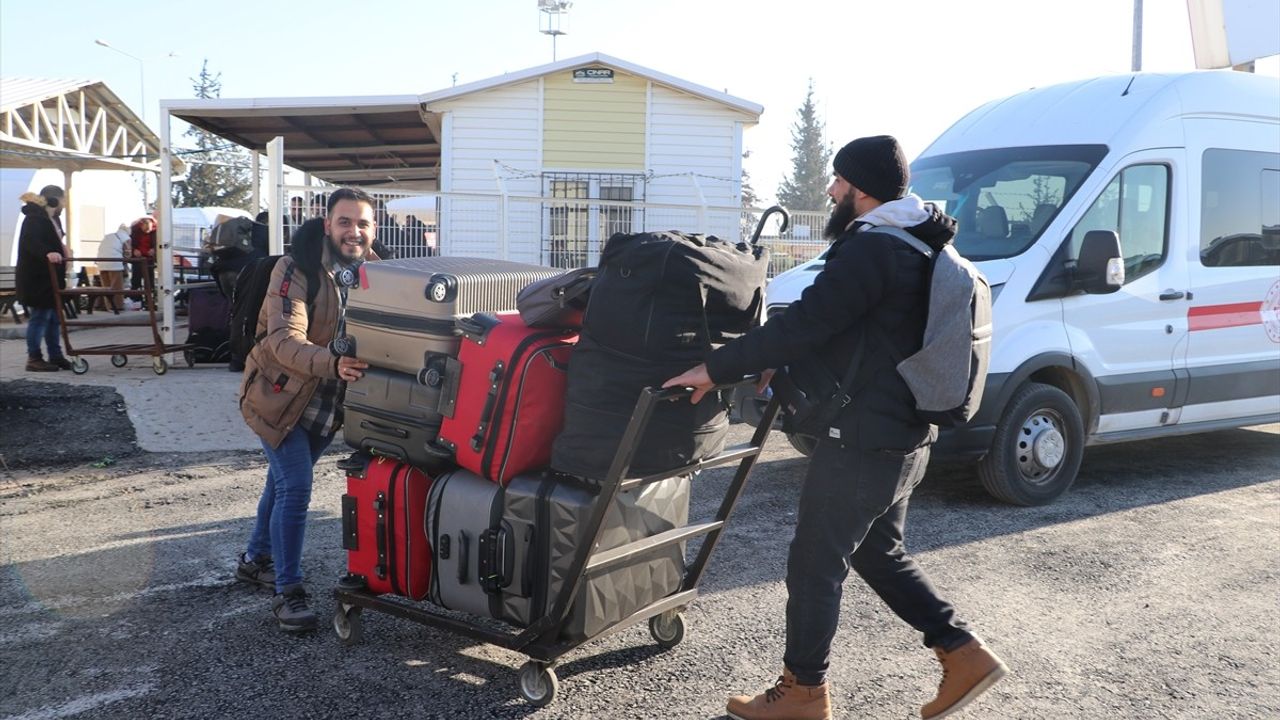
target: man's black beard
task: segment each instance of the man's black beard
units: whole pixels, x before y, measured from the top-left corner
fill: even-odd
[[[824,239],[833,240],[841,235],[856,216],[852,199],[847,196],[835,205],[823,232]]]

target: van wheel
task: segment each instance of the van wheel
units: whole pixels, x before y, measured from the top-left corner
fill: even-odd
[[[803,433],[788,433],[787,438],[794,449],[806,457],[812,457],[817,445],[817,438]]]
[[[992,448],[978,465],[979,475],[986,490],[995,497],[1009,503],[1026,506],[1047,504],[1063,494],[1075,480],[1083,456],[1084,434],[1080,412],[1069,395],[1056,387],[1040,383],[1027,383],[1016,392],[997,427]]]

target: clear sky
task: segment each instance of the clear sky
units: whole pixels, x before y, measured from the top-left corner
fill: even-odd
[[[760,124],[746,132],[747,165],[757,192],[768,199],[790,166],[790,129],[811,77],[829,142],[836,147],[857,136],[884,133],[897,135],[912,158],[959,116],[988,100],[1049,83],[1130,70],[1132,6],[1131,0],[900,0],[896,2],[711,0],[576,0],[556,49],[560,59],[597,51],[764,105]],[[139,62],[94,43],[97,38],[144,60],[147,121],[157,124],[159,99],[192,97],[191,82],[204,59],[221,75],[224,98],[420,93],[469,82],[552,61],[552,39],[540,33],[536,0],[312,0],[305,2],[222,0],[62,0],[55,4],[0,0],[0,73],[11,76],[101,79],[135,109],[140,101]],[[1194,67],[1185,0],[1145,0],[1143,70],[1185,71]],[[1262,70],[1276,75],[1272,62]]]

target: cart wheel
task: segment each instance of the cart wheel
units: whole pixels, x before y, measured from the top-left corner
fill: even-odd
[[[519,677],[520,693],[523,699],[536,707],[544,707],[552,702],[558,690],[558,679],[554,670],[546,664],[531,659],[519,669]]]
[[[80,375],[84,374],[88,371],[89,365],[87,361],[80,357],[76,357],[72,362],[72,370],[75,374]]]
[[[353,646],[362,642],[363,634],[362,607],[339,604],[334,614],[333,623],[334,630],[342,644],[348,646]]]
[[[188,368],[193,368],[195,364],[195,359],[193,351],[189,350],[185,350],[183,353],[183,358]]]
[[[122,368],[126,366],[127,362],[127,356],[123,354],[113,354],[110,359],[111,364],[117,368]]]
[[[649,618],[649,628],[651,635],[658,645],[664,649],[670,649],[682,642],[685,632],[685,621],[683,613],[670,611]]]
[[[158,375],[164,375],[168,370],[169,366],[166,360],[162,357],[155,357],[153,360],[153,371]]]

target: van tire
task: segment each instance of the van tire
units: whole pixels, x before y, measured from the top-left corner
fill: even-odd
[[[817,444],[817,438],[803,433],[788,433],[787,438],[794,449],[798,452],[807,457],[812,457]]]
[[[986,490],[997,499],[1013,504],[1027,506],[1048,504],[1067,491],[1076,478],[1083,455],[1084,431],[1080,412],[1071,397],[1059,388],[1046,384],[1030,382],[1023,385],[1014,395],[998,423],[991,449],[978,465],[979,476]]]

